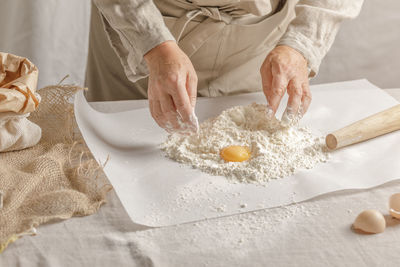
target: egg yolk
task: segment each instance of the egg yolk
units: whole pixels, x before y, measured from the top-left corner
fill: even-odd
[[[249,147],[240,146],[232,145],[234,146],[230,146],[223,148],[220,152],[220,154],[221,158],[228,162],[242,162],[247,160],[250,158],[251,154],[248,148]]]

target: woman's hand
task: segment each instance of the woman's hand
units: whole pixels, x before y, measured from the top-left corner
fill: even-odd
[[[311,93],[309,87],[307,60],[296,50],[288,46],[281,45],[274,48],[268,55],[262,65],[260,71],[262,79],[263,90],[268,102],[269,106],[272,110],[273,114],[275,114],[286,91],[289,96],[286,112],[293,114],[299,114],[303,115],[307,110],[311,101]]]
[[[194,111],[196,102],[197,88],[197,75],[190,60],[187,56],[178,46],[174,41],[167,41],[152,49],[144,56],[149,70],[148,95],[150,111],[152,116],[159,126],[169,132],[190,130],[197,131],[198,127],[198,123]]]

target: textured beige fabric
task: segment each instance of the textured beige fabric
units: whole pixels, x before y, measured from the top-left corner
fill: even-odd
[[[148,72],[143,57],[145,53],[157,45],[167,40],[175,40],[164,24],[162,17],[159,11],[151,0],[92,0],[101,12],[105,30],[109,39],[118,55],[123,66],[126,71],[129,78],[133,80],[135,76],[144,77],[143,74]]]
[[[111,100],[134,99],[141,99],[143,96],[140,91],[133,88],[133,83],[129,81],[124,71],[124,65],[111,45],[110,39],[103,26],[103,20],[97,8],[92,1],[92,6],[89,37],[89,43],[87,67],[86,71],[85,86],[90,89],[84,93],[89,101]],[[137,84],[143,81],[145,79],[141,79]]]
[[[38,143],[41,137],[41,128],[37,125],[28,120],[29,113],[25,114],[16,114],[12,112],[2,112],[0,115],[0,152],[11,151],[19,150],[34,146]]]
[[[229,0],[223,1],[201,0],[192,1],[178,0],[159,1],[133,0],[120,0],[106,1],[94,0],[100,12],[95,7],[92,13],[91,30],[86,85],[92,89],[86,96],[91,101],[133,99],[147,98],[147,79],[148,71],[142,56],[149,50],[163,41],[175,39],[184,52],[189,56],[199,77],[198,95],[203,96],[214,96],[256,91],[261,89],[261,80],[258,70],[267,54],[277,45],[288,45],[302,53],[308,61],[311,77],[315,76],[323,58],[331,46],[341,23],[344,19],[353,18],[359,13],[363,1],[327,0],[320,1],[302,0],[287,0],[239,1]],[[287,7],[286,17],[275,18],[282,14],[281,6]],[[165,19],[163,24],[161,18]]]
[[[38,236],[23,238],[11,245],[0,256],[0,266],[21,266],[25,267],[52,266],[95,267],[124,266],[153,266],[168,267],[189,266],[193,267],[216,266],[226,267],[261,266],[393,266],[399,266],[400,222],[390,219],[385,233],[377,235],[358,235],[352,232],[350,227],[358,213],[367,208],[376,208],[387,215],[387,199],[391,194],[400,192],[400,180],[367,190],[352,190],[336,192],[314,198],[308,201],[288,206],[251,212],[180,225],[145,230],[143,226],[135,225],[131,220],[114,191],[109,192],[106,204],[96,214],[82,218],[75,218],[38,228]],[[120,112],[147,107],[147,101],[142,100],[134,101],[102,102],[92,103],[93,108],[101,112],[109,113]],[[390,93],[400,101],[400,89],[384,90]]]
[[[261,90],[261,78],[258,70],[266,56],[279,40],[290,21],[294,16],[294,1],[288,1],[283,7],[279,5],[280,1],[270,1],[270,7],[263,12],[270,12],[262,16],[256,16],[237,8],[238,1],[224,1],[225,6],[205,6],[207,1],[198,1],[197,5],[182,1],[170,0],[166,1],[154,1],[161,12],[166,26],[179,41],[179,45],[190,58],[199,77],[198,96],[214,96],[256,91]],[[88,101],[132,99],[147,98],[147,79],[142,79],[132,84],[136,79],[123,62],[123,52],[113,38],[105,36],[102,26],[102,14],[94,9],[92,13],[91,31],[86,84],[90,89],[87,93]],[[107,34],[111,26],[106,23],[104,24]],[[200,2],[204,2],[204,6],[198,6]],[[183,13],[182,18],[176,16]],[[110,39],[110,43],[104,40]],[[131,61],[130,65],[135,65]]]
[[[38,145],[28,149],[14,152],[0,153],[0,190],[3,194],[3,206],[0,210],[0,252],[11,242],[15,241],[20,236],[27,233],[33,233],[34,228],[43,223],[60,219],[66,219],[72,216],[82,216],[95,213],[104,202],[106,193],[110,188],[103,180],[99,181],[95,179],[97,171],[101,169],[95,160],[91,158],[90,154],[78,135],[74,130],[74,120],[72,104],[69,102],[76,91],[82,89],[72,86],[52,86],[39,90],[42,99],[41,104],[36,112],[32,113],[30,119],[42,128],[43,132],[42,138]]]
[[[208,23],[208,27],[223,22],[229,25],[232,21],[224,19],[252,15],[256,17],[264,17],[271,14],[278,4],[289,3],[296,12],[296,17],[279,43],[290,46],[301,52],[309,62],[310,75],[315,77],[323,58],[331,46],[341,23],[345,19],[353,18],[357,16],[361,8],[363,0],[348,1],[344,0],[289,0],[236,1],[230,0],[221,1],[205,0],[187,1],[183,0],[157,1],[143,0],[116,0],[110,1],[94,0],[100,11],[106,32],[112,45],[119,57],[129,80],[135,82],[147,76],[148,72],[143,57],[145,53],[158,44],[173,39],[168,29],[162,21],[162,15],[171,17],[180,18],[191,16],[191,12],[198,10],[201,14],[200,19],[209,22],[209,17],[213,23]],[[256,35],[268,35],[270,31],[261,29]],[[244,38],[241,36],[235,36],[239,40]],[[214,32],[210,31],[210,35]]]
[[[354,19],[360,12],[364,0],[300,0],[296,6],[296,18],[290,24],[284,35],[281,39],[278,44],[292,47],[301,52],[308,61],[308,65],[310,70],[310,77],[315,76],[318,72],[321,62],[333,44],[341,23],[346,19]]]
[[[215,21],[220,20],[220,14],[236,17],[248,14],[253,14],[259,16],[263,16],[271,13],[273,6],[277,6],[278,0],[245,1],[227,0],[222,1],[204,0],[184,1],[186,0],[156,1],[144,0],[93,0],[102,15],[105,30],[113,47],[118,55],[129,79],[134,82],[148,75],[147,67],[143,59],[144,54],[157,45],[165,41],[174,39],[169,30],[163,22],[163,15],[178,17],[185,16],[186,11],[197,10],[202,10],[206,17],[212,16]],[[221,10],[221,14],[212,10]],[[212,14],[219,14],[213,17]]]
[[[210,97],[260,91],[262,87],[261,77],[259,71],[260,66],[270,51],[274,48],[290,22],[294,17],[294,1],[288,1],[279,11],[275,9],[261,17],[252,15],[236,18],[228,16],[229,23],[222,21],[216,21],[212,18],[207,16],[207,12],[221,14],[230,14],[213,8],[200,10],[200,14],[208,18],[200,22],[190,21],[190,28],[186,27],[183,32],[178,44],[183,51],[190,57],[198,77],[198,95]],[[175,27],[181,23],[187,21],[186,17],[174,18],[165,16],[165,21],[177,39],[182,26]],[[158,7],[163,11],[167,5],[175,1],[169,1],[156,1]]]

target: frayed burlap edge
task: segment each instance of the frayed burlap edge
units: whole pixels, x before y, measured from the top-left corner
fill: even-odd
[[[76,216],[83,216],[90,215],[97,212],[101,205],[106,202],[106,195],[113,188],[101,175],[103,181],[99,181],[99,174],[101,174],[106,162],[101,165],[93,158],[80,133],[75,120],[74,111],[72,101],[73,97],[78,91],[87,89],[74,85],[63,85],[59,84],[41,88],[38,92],[41,97],[41,103],[37,111],[31,114],[29,118],[31,121],[39,125],[42,129],[42,138],[38,145],[43,145],[47,147],[55,146],[60,144],[69,148],[67,164],[62,167],[70,180],[74,183],[79,183],[79,188],[89,194],[95,192],[93,195],[97,195],[97,200],[89,209],[77,211],[72,213],[54,217],[44,217],[35,220],[26,225],[18,231],[10,235],[4,240],[0,240],[0,254],[11,243],[25,235],[35,235],[37,226],[41,224],[61,219],[67,219]]]

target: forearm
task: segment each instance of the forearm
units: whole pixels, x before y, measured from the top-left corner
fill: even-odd
[[[147,69],[143,57],[149,50],[162,43],[169,40],[174,40],[174,38],[164,23],[162,15],[151,0],[93,0],[100,12],[103,19],[105,30],[113,47],[120,59],[129,79],[133,82],[147,75]]]
[[[322,60],[332,45],[341,23],[346,19],[351,19],[356,17],[360,12],[363,0],[355,0],[351,1],[343,0],[300,0],[296,7],[296,18],[290,24],[286,32],[277,45],[287,45],[299,51],[307,59],[311,77],[316,75]]]

